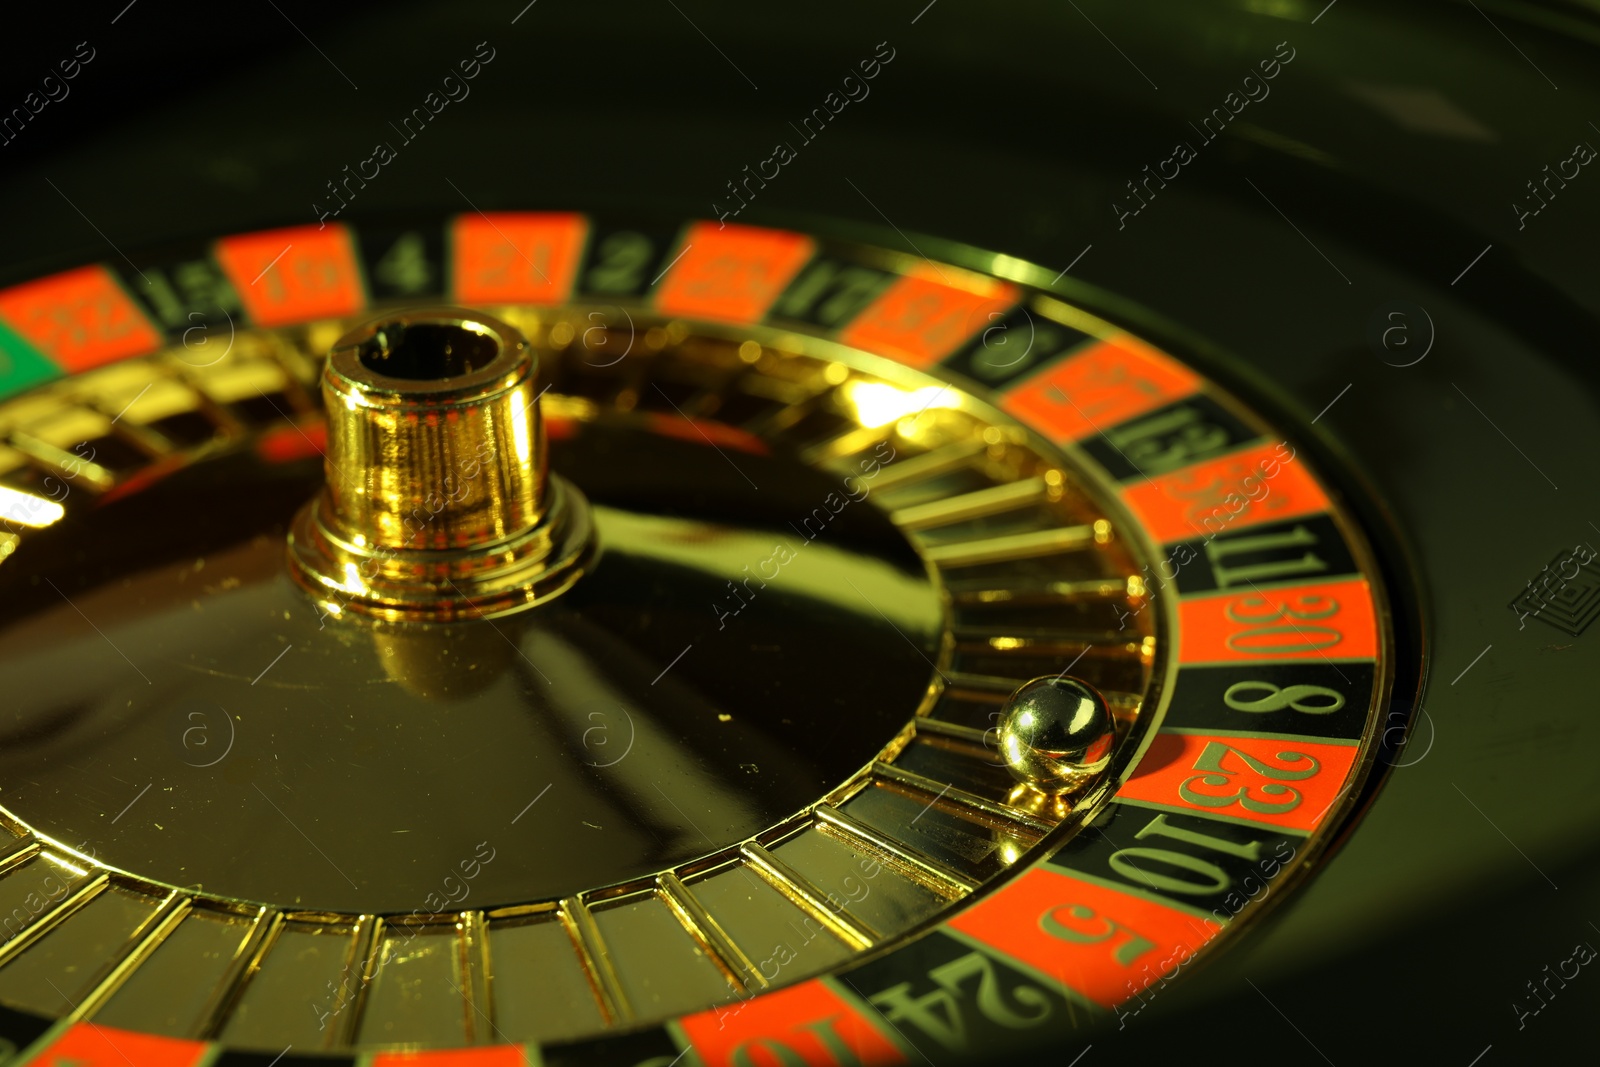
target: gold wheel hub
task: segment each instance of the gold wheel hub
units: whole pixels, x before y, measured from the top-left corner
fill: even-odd
[[[335,616],[348,609],[388,619],[440,620],[505,614],[555,597],[577,579],[594,546],[586,499],[563,478],[549,474],[535,363],[525,338],[498,319],[458,309],[425,309],[379,319],[347,334],[330,351],[322,378],[323,403],[329,417],[325,489],[298,515],[288,541],[293,573]]]

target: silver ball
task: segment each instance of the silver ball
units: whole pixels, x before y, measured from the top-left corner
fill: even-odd
[[[999,728],[1000,751],[1014,777],[1046,793],[1059,794],[1079,787],[1107,768],[1115,740],[1115,725],[1106,701],[1091,685],[1071,677],[1048,676],[1033,679],[1020,686],[1005,703]]]

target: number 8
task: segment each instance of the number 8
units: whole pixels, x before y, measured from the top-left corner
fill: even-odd
[[[1334,713],[1345,705],[1345,696],[1332,688],[1309,685],[1293,685],[1281,688],[1273,683],[1259,680],[1248,680],[1235,683],[1225,691],[1224,702],[1230,709],[1254,713],[1263,713],[1288,709],[1305,714],[1320,715]],[[1254,699],[1241,698],[1240,692],[1265,690],[1269,695]],[[1327,703],[1306,703],[1314,698],[1326,700]]]

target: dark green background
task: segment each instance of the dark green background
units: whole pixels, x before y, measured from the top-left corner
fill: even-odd
[[[708,214],[729,179],[760,160],[882,40],[897,57],[760,195],[739,221],[832,226],[937,256],[936,236],[1063,268],[1086,249],[1071,276],[1116,297],[1101,306],[1206,359],[1306,423],[1339,397],[1311,431],[1350,456],[1400,530],[1410,558],[1391,548],[1390,565],[1411,573],[1432,673],[1411,745],[1341,854],[1275,923],[1192,979],[1165,990],[1123,1030],[1086,1035],[1047,1053],[1049,1062],[1106,1063],[1159,1055],[1227,1064],[1285,1057],[1342,1064],[1410,1056],[1486,1067],[1590,1050],[1600,977],[1586,970],[1520,1032],[1510,1003],[1581,940],[1600,945],[1600,727],[1595,720],[1599,632],[1570,637],[1536,620],[1520,630],[1508,604],[1554,555],[1586,537],[1598,544],[1600,175],[1587,168],[1520,232],[1511,203],[1580,139],[1600,146],[1594,6],[1263,0],[1232,2],[834,3],[741,5],[711,0],[598,5],[564,0],[486,4],[114,3],[29,13],[5,35],[0,109],[10,109],[83,39],[97,58],[0,153],[0,273],[10,280],[188,237],[311,221],[325,181],[359,160],[481,40],[497,58],[356,200],[346,218],[478,208],[646,206],[677,214]],[[1156,164],[1282,40],[1297,53],[1270,88],[1121,231],[1111,205],[1145,164]],[[1387,366],[1366,343],[1374,313],[1397,299],[1423,307],[1438,331],[1432,352],[1413,368]]]

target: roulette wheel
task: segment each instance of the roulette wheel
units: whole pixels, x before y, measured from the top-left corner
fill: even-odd
[[[7,1065],[655,1064],[1236,1061],[1249,1047],[1312,1061],[1421,1054],[1517,1063],[1578,1047],[1600,928],[1592,623],[1600,611],[1593,225],[1594,12],[1585,5],[1299,3],[961,6],[634,4],[605,13],[552,4],[111,8],[49,15],[7,77],[0,342],[0,1028]]]

